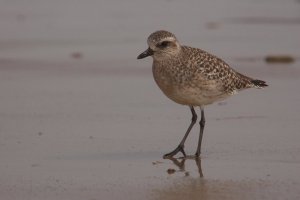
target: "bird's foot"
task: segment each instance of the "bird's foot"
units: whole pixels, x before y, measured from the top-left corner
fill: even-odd
[[[200,157],[201,152],[199,151],[198,153],[198,150],[195,154],[195,157]]]
[[[199,156],[195,154],[191,154],[193,155],[187,155],[183,158],[185,159],[189,159],[192,160],[201,159],[200,154]]]
[[[184,146],[179,145],[176,149],[171,152],[164,155],[163,157],[164,159],[167,158],[171,158],[177,154],[179,152],[181,152],[185,158],[186,156],[184,149]]]

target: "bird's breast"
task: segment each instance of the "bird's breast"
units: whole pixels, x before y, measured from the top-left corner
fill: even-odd
[[[185,69],[180,68],[170,65],[166,66],[160,63],[154,63],[152,68],[155,81],[164,94],[169,98],[179,104],[197,106],[210,104],[219,99],[224,99],[224,93],[219,90],[213,80],[207,80],[200,75],[186,73]]]
[[[191,85],[193,81],[185,81],[187,77],[184,77],[184,72],[185,71],[176,69],[176,67],[173,67],[161,65],[157,65],[153,64],[153,68],[152,68],[155,81],[164,94],[169,98],[177,103],[185,105],[192,105],[196,104],[196,100],[199,96],[199,90]]]
[[[155,80],[155,81],[159,87],[167,96],[171,95],[174,90],[174,84],[172,79],[173,79],[169,72],[166,69],[165,70],[163,65],[156,64],[154,63],[152,68],[153,76]]]

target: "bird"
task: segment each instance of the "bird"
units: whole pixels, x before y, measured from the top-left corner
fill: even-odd
[[[165,30],[159,30],[152,33],[147,39],[148,49],[138,55],[137,59],[142,59],[151,56],[153,57],[152,71],[155,82],[165,95],[170,99],[179,104],[188,106],[192,114],[191,122],[180,143],[173,151],[164,155],[163,158],[170,158],[181,152],[185,158],[187,156],[184,150],[184,144],[190,132],[197,120],[197,114],[194,107],[200,107],[201,114],[201,118],[199,122],[200,126],[200,130],[197,149],[194,156],[199,157],[201,153],[201,147],[205,122],[204,107],[217,101],[221,101],[233,95],[242,90],[250,88],[256,88],[260,89],[268,86],[265,81],[252,78],[242,74],[233,69],[224,61],[218,57],[201,49],[187,46],[181,45],[174,34]]]

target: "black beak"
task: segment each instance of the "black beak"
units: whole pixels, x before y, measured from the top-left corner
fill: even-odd
[[[137,59],[142,59],[149,56],[153,55],[154,52],[153,51],[150,47],[149,48],[138,56]]]

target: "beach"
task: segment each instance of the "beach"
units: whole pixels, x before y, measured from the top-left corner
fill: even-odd
[[[262,1],[196,1],[182,2],[173,0],[159,1],[120,1],[69,0],[55,1],[18,1],[0,1],[0,161],[0,199],[48,200],[57,199],[87,200],[110,199],[202,199],[206,200],[225,199],[300,199],[300,133],[300,96],[299,92],[300,78],[300,30],[299,1],[266,0]],[[187,106],[178,105],[164,96],[152,78],[152,58],[137,60],[137,56],[147,48],[146,40],[150,33],[161,29],[169,30],[174,33],[182,44],[200,48],[219,56],[233,68],[242,73],[266,81],[269,87],[259,90],[251,88],[221,102],[205,107],[206,122],[200,159],[162,159],[163,155],[174,149],[184,134],[192,117]],[[186,154],[195,154],[199,129],[197,123],[185,145]],[[270,55],[287,55],[295,59],[290,63],[269,63],[264,59]],[[198,116],[201,110],[197,108]]]

